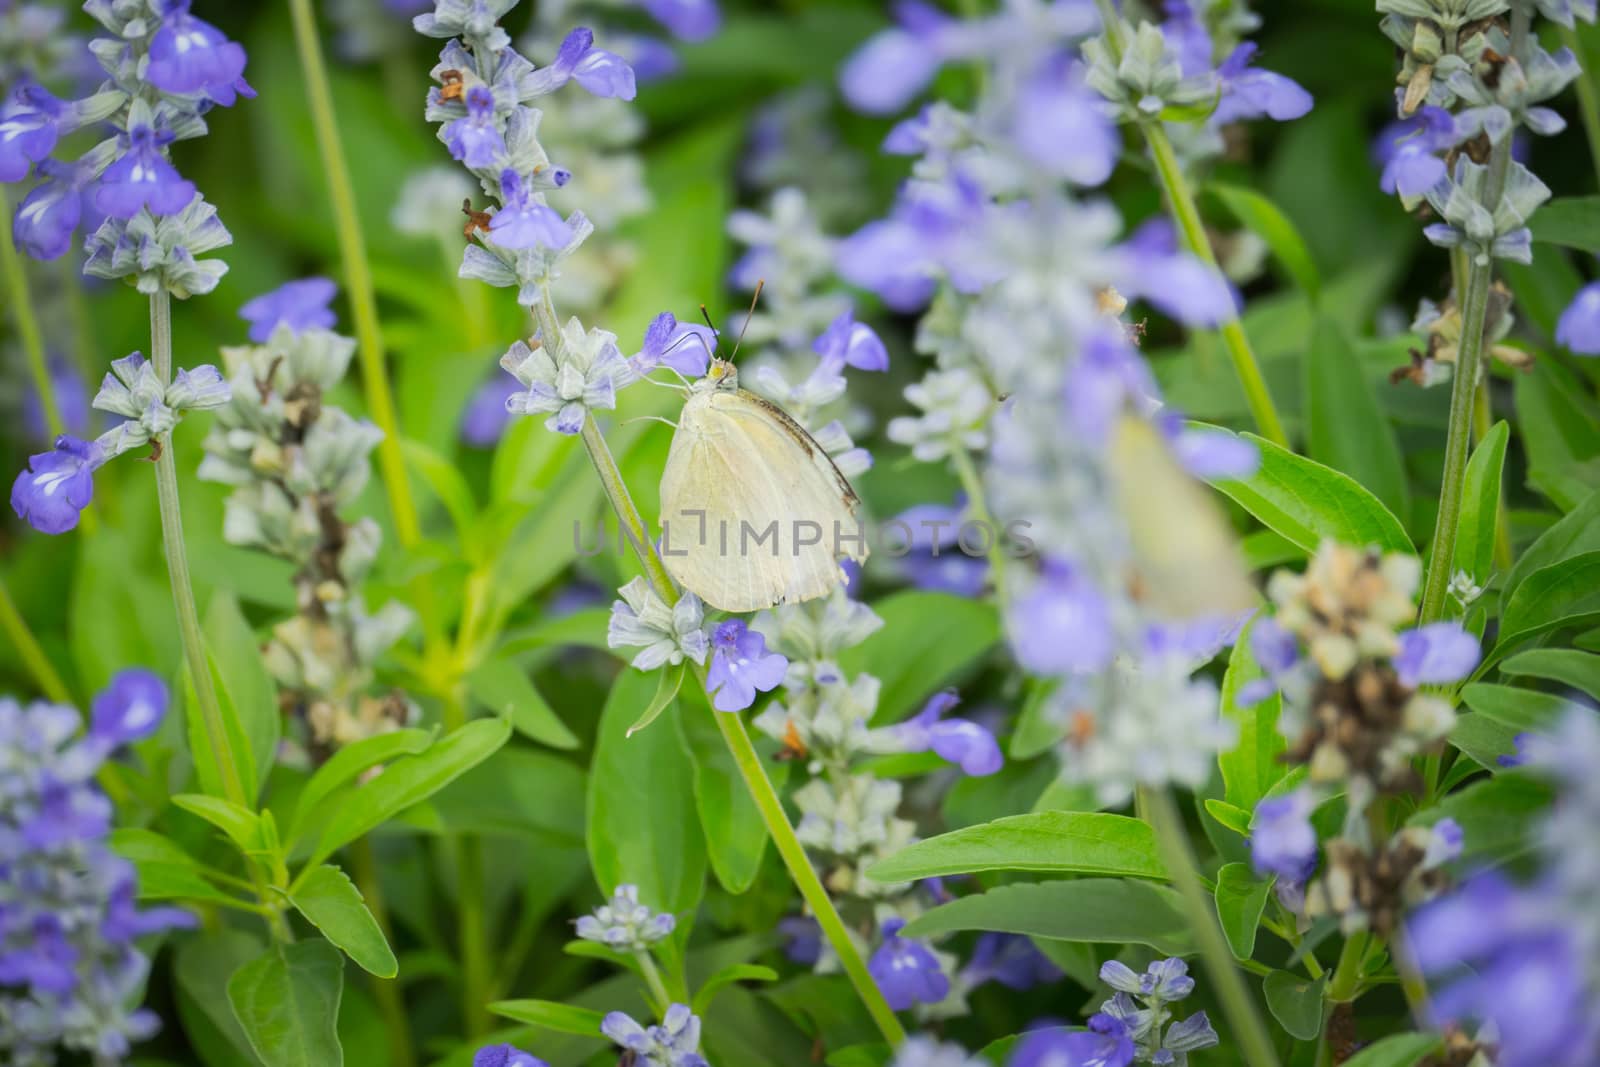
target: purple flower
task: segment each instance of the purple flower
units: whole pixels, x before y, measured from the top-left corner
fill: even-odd
[[[768,692],[782,684],[788,665],[787,659],[781,655],[767,652],[764,638],[759,632],[750,630],[742,619],[729,619],[717,625],[712,636],[712,657],[706,683],[707,691],[714,694],[713,706],[718,711],[735,712],[750,707],[754,702],[757,692]]]
[[[1384,192],[1410,198],[1419,198],[1446,177],[1447,169],[1441,153],[1452,147],[1458,138],[1453,117],[1442,108],[1430,105],[1422,108],[1411,118],[1390,124],[1380,134],[1374,145],[1374,157],[1382,168],[1380,186]]]
[[[720,26],[720,12],[715,0],[641,0],[641,6],[674,36],[686,41],[702,41],[714,35]]]
[[[1041,952],[1027,936],[989,932],[979,936],[972,957],[962,974],[964,988],[974,988],[989,981],[995,981],[1013,990],[1024,991],[1041,984],[1050,984],[1061,979],[1064,973]]]
[[[1126,1024],[1121,1020],[1103,1011],[1088,1019],[1088,1029],[1083,1031],[1043,1030],[1026,1035],[1016,1048],[1006,1067],[1128,1067],[1134,1060],[1135,1046]]]
[[[84,202],[84,170],[78,166],[46,160],[39,164],[38,171],[48,179],[31,189],[18,207],[13,222],[13,237],[16,245],[33,259],[43,261],[57,259],[71,247],[74,234],[82,218]]]
[[[613,53],[593,47],[593,32],[580,26],[572,30],[564,40],[553,63],[529,76],[524,82],[532,94],[553,92],[572,80],[594,95],[631,100],[636,96],[636,81],[633,69],[622,59]]]
[[[149,737],[158,729],[169,705],[169,692],[161,678],[148,670],[131,668],[120,672],[113,677],[107,689],[96,695],[93,701],[90,734],[114,748]]]
[[[1278,121],[1287,121],[1301,117],[1311,109],[1313,101],[1309,93],[1291,79],[1275,73],[1250,67],[1250,62],[1259,47],[1253,43],[1244,41],[1217,67],[1222,90],[1221,98],[1209,121],[1216,125],[1265,116]]]
[[[190,0],[164,0],[164,20],[150,41],[147,77],[150,83],[165,92],[182,95],[203,94],[222,106],[231,106],[240,94],[250,97],[255,95],[242,77],[247,58],[243,46],[231,41],[217,28],[189,13]]]
[[[11,504],[16,514],[36,530],[50,534],[60,534],[77,526],[81,511],[91,503],[93,495],[92,472],[104,462],[103,451],[97,442],[87,442],[68,435],[57,437],[53,451],[34,455],[30,459],[29,468],[18,475],[12,487]]]
[[[573,239],[574,233],[570,225],[552,208],[534,200],[531,192],[525,187],[521,178],[514,170],[506,169],[500,174],[504,205],[491,219],[490,228],[493,240],[502,247],[516,249],[542,246],[554,249],[565,247]]]
[[[173,140],[174,134],[168,130],[156,130],[146,125],[138,125],[127,134],[127,151],[104,171],[95,195],[95,205],[107,215],[119,219],[131,219],[146,206],[155,217],[175,215],[186,207],[196,195],[196,185],[184,179],[162,153],[162,147]]]
[[[893,7],[899,26],[879,32],[850,57],[840,71],[839,85],[851,107],[868,114],[888,114],[900,110],[927,86],[944,62],[970,51],[962,24],[920,0],[902,0]]]
[[[1121,135],[1099,95],[1085,86],[1080,70],[1063,59],[1047,65],[1024,85],[1015,113],[1013,137],[1022,154],[1047,173],[1085,187],[1099,186],[1109,178],[1121,154]]]
[[[929,504],[913,507],[895,516],[890,525],[898,525],[906,531],[907,543],[900,564],[910,582],[919,589],[948,592],[967,597],[975,597],[982,593],[988,581],[988,563],[986,558],[967,554],[960,546],[960,529],[965,509],[965,498],[959,495],[954,506]]]
[[[1110,662],[1114,649],[1110,605],[1092,578],[1082,570],[1060,559],[1047,559],[1036,583],[1014,601],[1007,615],[1008,632],[1018,661],[1026,670],[1038,674],[1093,672],[1103,669]]]
[[[853,311],[847,310],[836,317],[812,345],[813,349],[823,364],[838,368],[845,366],[867,371],[885,371],[888,367],[888,353],[884,344],[870,326],[854,321]]]
[[[1562,313],[1558,321],[1555,336],[1556,341],[1578,356],[1600,355],[1600,281],[1590,283],[1579,290],[1572,302]]]
[[[337,291],[336,283],[325,277],[311,277],[285,283],[277,289],[253,298],[240,308],[239,316],[250,323],[249,338],[253,343],[265,343],[280,324],[287,325],[295,334],[310,329],[332,329],[336,321],[336,315],[329,306]]]
[[[178,907],[158,907],[141,910],[136,906],[137,880],[133,865],[119,860],[114,862],[115,875],[111,892],[106,902],[106,912],[101,921],[100,935],[114,944],[125,944],[135,939],[176,929],[192,929],[198,927],[198,919],[190,912]]]
[[[485,169],[493,166],[507,154],[506,144],[495,122],[495,103],[492,91],[487,86],[476,85],[466,93],[467,115],[448,124],[444,129],[445,140],[453,158],[474,169]]]
[[[997,772],[1003,766],[1003,758],[992,732],[965,718],[940,721],[945,712],[959,704],[959,698],[954,692],[946,691],[933,696],[916,716],[892,728],[905,752],[923,752],[931,749],[942,758],[958,765],[969,776],[985,776]]]
[[[906,925],[902,919],[892,918],[882,924],[882,942],[869,959],[868,970],[891,1008],[896,1011],[908,1010],[917,1003],[935,1004],[944,1000],[950,992],[950,982],[933,953],[921,941],[899,937],[899,931]]]
[[[1260,468],[1260,455],[1258,449],[1249,441],[1228,432],[1184,429],[1179,430],[1172,439],[1174,453],[1180,464],[1190,475],[1202,479],[1237,479],[1248,478]]]
[[[492,448],[500,439],[511,418],[506,406],[508,398],[523,390],[515,379],[502,374],[498,374],[478,388],[462,414],[459,430],[460,439],[473,448]]]
[[[1424,684],[1446,684],[1456,682],[1468,676],[1477,665],[1480,655],[1479,641],[1457,622],[1437,622],[1399,634],[1398,648],[1393,661],[1397,675],[1402,684],[1415,688]]]
[[[537,1058],[508,1044],[498,1044],[484,1047],[476,1052],[472,1061],[472,1067],[548,1067],[546,1061]]]
[[[1159,393],[1146,363],[1118,331],[1096,330],[1084,343],[1080,356],[1068,370],[1064,388],[1067,417],[1074,431],[1098,443],[1108,442],[1115,423],[1131,408],[1142,408]]]
[[[979,182],[958,170],[941,181],[914,180],[903,185],[890,218],[874,221],[837,244],[835,267],[846,281],[877,293],[895,311],[914,311],[925,305],[936,289],[935,275],[944,273],[959,292],[970,293],[1005,275],[1007,267],[987,251],[990,201]]]
[[[48,366],[52,393],[56,402],[65,430],[75,435],[83,434],[90,422],[90,398],[84,382],[76,367],[66,359],[55,357],[50,359]],[[23,419],[29,436],[36,439],[48,439],[49,429],[41,399],[37,391],[31,389],[24,398]]]
[[[1204,23],[1186,0],[1165,0],[1163,7],[1167,17],[1161,24],[1160,29],[1171,51],[1178,59],[1183,77],[1199,77],[1211,71],[1214,43]]]
[[[698,378],[706,373],[717,339],[716,333],[707,326],[679,322],[671,312],[661,312],[651,323],[646,332],[642,350],[629,360],[634,372],[642,377],[664,365],[687,377]]]
[[[1316,864],[1318,843],[1316,832],[1309,819],[1316,803],[1307,789],[1298,789],[1290,793],[1261,801],[1257,806],[1252,820],[1250,841],[1253,867],[1261,876],[1276,875],[1294,881],[1304,881]]]
[[[820,927],[814,918],[802,914],[782,918],[777,925],[778,932],[784,939],[783,952],[793,962],[806,966],[813,966],[821,956],[822,943]]]
[[[24,82],[15,89],[0,112],[0,182],[17,182],[27,176],[31,164],[45,161],[54,148],[61,133],[60,119],[68,106],[40,85]]]
[[[1165,313],[1189,326],[1216,326],[1235,316],[1236,301],[1232,288],[1223,276],[1188,253],[1177,250],[1175,235],[1168,225],[1154,227],[1142,226],[1120,247],[1119,268],[1114,279],[1117,288],[1128,298],[1143,298]]]
[[[1251,631],[1250,642],[1251,652],[1259,666],[1270,676],[1276,676],[1291,669],[1299,660],[1298,640],[1295,635],[1271,618],[1264,617],[1259,619]]]

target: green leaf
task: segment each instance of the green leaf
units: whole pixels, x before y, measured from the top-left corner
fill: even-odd
[[[202,794],[178,794],[171,797],[173,805],[200,817],[224,832],[242,852],[251,853],[259,851],[264,845],[260,818],[257,814],[221,798]]]
[[[676,698],[688,669],[687,660],[676,667],[667,666],[657,672],[657,688],[649,703],[634,723],[627,728],[624,736],[631,738],[634,734],[650,725]]]
[[[497,1015],[530,1025],[557,1032],[586,1037],[601,1037],[600,1025],[605,1016],[602,1012],[545,1000],[523,999],[493,1002],[488,1005],[488,1010]]]
[[[824,1061],[825,1067],[884,1067],[891,1062],[893,1051],[885,1042],[873,1042],[846,1046],[828,1054]]]
[[[751,797],[713,717],[722,713],[712,711],[698,689],[685,695],[677,721],[683,744],[693,766],[694,798],[711,867],[720,885],[734,895],[746,893],[757,876],[769,837],[767,828]],[[788,773],[788,764],[768,764],[767,772],[780,791]]]
[[[1600,655],[1573,649],[1533,649],[1509,657],[1500,666],[1501,673],[1507,676],[1527,676],[1556,682],[1573,687],[1596,697],[1600,697]]]
[[[1529,371],[1516,376],[1514,397],[1521,440],[1528,454],[1528,481],[1565,510],[1570,510],[1596,488],[1594,473],[1585,466],[1600,453],[1600,407],[1590,396],[1591,388],[1560,364],[1550,359],[1539,359]]]
[[[866,876],[880,883],[906,882],[934,876],[997,870],[1011,870],[1118,875],[1162,880],[1168,876],[1158,857],[1154,835],[1147,822],[1113,813],[1047,811],[1008,817],[954,831],[908,845],[868,868]]]
[[[207,648],[206,657],[218,703],[222,724],[232,755],[232,762],[246,796],[253,801],[257,797],[259,785],[253,751],[253,744],[246,732],[213,653]],[[186,665],[183,672],[185,726],[196,777],[205,793],[221,798],[227,794],[219,769],[219,757],[213,752],[211,739],[201,712],[192,674]]]
[[[1405,1033],[1385,1037],[1358,1052],[1344,1063],[1343,1067],[1415,1067],[1427,1056],[1439,1048],[1442,1039],[1437,1035],[1414,1033]]]
[[[1412,817],[1408,825],[1429,826],[1446,817],[1454,819],[1463,830],[1463,859],[1500,862],[1532,849],[1538,839],[1533,826],[1548,808],[1554,794],[1547,784],[1525,773],[1509,773],[1477,781],[1442,799],[1437,805]]]
[[[1205,798],[1204,803],[1205,810],[1223,826],[1242,836],[1249,836],[1249,830],[1252,818],[1252,812],[1214,798]]]
[[[1008,752],[1012,760],[1027,760],[1048,751],[1061,742],[1065,735],[1065,727],[1052,712],[1051,698],[1059,687],[1060,680],[1030,677],[1026,681],[1026,692],[1008,746]]]
[[[1286,748],[1286,741],[1277,725],[1281,709],[1281,696],[1278,692],[1248,707],[1239,706],[1239,693],[1248,684],[1264,676],[1250,652],[1250,633],[1256,621],[1253,617],[1233,644],[1221,689],[1221,715],[1237,724],[1239,742],[1231,751],[1218,754],[1218,765],[1224,782],[1226,803],[1248,814],[1287,771],[1279,757]]]
[[[1414,552],[1414,548],[1401,523],[1375,496],[1345,474],[1292,453],[1254,434],[1241,435],[1259,449],[1262,463],[1256,473],[1245,479],[1211,479],[1212,484],[1264,524],[1310,554],[1323,539],[1330,539],[1358,547],[1375,546],[1386,551]]]
[[[251,1046],[267,1067],[341,1067],[344,1061],[336,1027],[343,984],[343,956],[324,940],[309,940],[286,945],[277,943],[259,958],[241,967],[227,983],[227,994],[237,1020]]]
[[[1506,650],[1549,630],[1592,622],[1600,618],[1600,550],[1571,557],[1533,572],[1522,581],[1505,605],[1497,649]]]
[[[1218,872],[1214,896],[1218,914],[1224,934],[1235,957],[1242,960],[1250,959],[1253,955],[1258,930],[1270,891],[1270,883],[1256,878],[1248,865],[1243,863],[1230,863],[1223,866]]]
[[[1480,766],[1494,773],[1504,770],[1499,761],[1501,757],[1513,755],[1516,750],[1515,737],[1520,731],[1506,726],[1482,714],[1467,714],[1459,717],[1448,738],[1449,743],[1464,753]]]
[[[1460,516],[1452,564],[1452,573],[1465,572],[1481,587],[1487,585],[1492,571],[1497,517],[1500,504],[1502,473],[1509,435],[1509,425],[1501,420],[1484,437],[1472,454],[1465,472]]]
[[[1310,1041],[1317,1038],[1321,1030],[1323,1006],[1323,989],[1325,978],[1314,982],[1285,971],[1275,970],[1265,978],[1263,983],[1266,1002],[1273,1016],[1291,1036],[1303,1041]]]
[[[1581,197],[1564,197],[1551,200],[1544,204],[1530,217],[1529,226],[1535,241],[1572,248],[1600,255],[1600,196]]]
[[[1410,495],[1399,443],[1340,324],[1326,315],[1317,319],[1308,349],[1304,387],[1305,397],[1307,452],[1310,457],[1348,475],[1375,495],[1391,512],[1402,517],[1409,513]]]
[[[703,894],[707,858],[693,795],[693,772],[674,723],[627,738],[627,727],[648,702],[653,680],[640,672],[625,669],[616,679],[601,714],[587,789],[587,841],[594,877],[607,894],[620,884],[637,884],[640,899],[656,910],[690,917]],[[663,714],[673,716],[682,712],[676,701]],[[679,922],[680,935],[689,923]]]
[[[290,825],[288,840],[293,843],[303,831],[308,820],[323,813],[323,805],[334,793],[372,768],[407,755],[414,755],[425,751],[434,740],[435,731],[412,728],[403,728],[355,741],[341,747],[313,773],[298,796]]]
[[[352,791],[327,822],[308,863],[315,866],[339,848],[430,796],[486,759],[507,741],[511,726],[503,719],[478,720],[463,726],[418,755],[402,758],[385,768],[383,772]]]
[[[137,874],[137,897],[140,901],[183,899],[238,906],[240,901],[216,888],[205,877],[206,867],[171,840],[150,830],[129,827],[113,830],[107,842],[115,853],[133,863]]]
[[[840,665],[848,675],[867,671],[880,679],[881,687],[873,724],[900,722],[924,700],[977,662],[1000,638],[1000,622],[995,608],[985,601],[936,592],[904,591],[875,602],[871,608],[886,624],[859,645],[840,653]],[[916,640],[905,640],[907,633],[916,633]]]
[[[1506,685],[1476,683],[1465,686],[1461,693],[1462,701],[1474,711],[1519,732],[1540,732],[1550,726],[1572,702],[1560,696]]]
[[[1535,572],[1575,556],[1600,550],[1600,490],[1588,497],[1569,513],[1546,530],[1522,553],[1508,575],[1501,593],[1500,614],[1504,616],[1512,598],[1525,580]]]
[[[468,690],[472,697],[496,715],[508,714],[516,731],[534,741],[557,749],[570,750],[578,747],[579,740],[558,716],[532,683],[523,668],[509,658],[494,658],[483,663],[467,676]]]
[[[203,625],[206,647],[228,696],[251,755],[251,767],[258,781],[264,780],[275,762],[283,715],[278,702],[277,689],[260,653],[260,643],[232,594],[218,591],[210,599]],[[245,783],[248,797],[254,802],[258,792],[247,777]]]
[[[777,972],[766,966],[740,963],[724,967],[706,980],[694,995],[691,1006],[694,1014],[703,1016],[718,992],[728,985],[742,981],[776,982],[779,976]]]
[[[362,895],[346,874],[337,866],[321,865],[300,880],[291,897],[297,910],[333,943],[364,969],[380,978],[393,978],[398,972],[397,962],[378,923],[365,904]]]
[[[236,1017],[227,995],[228,980],[244,965],[260,956],[264,947],[257,938],[241,930],[223,928],[177,940],[173,969],[176,980],[177,1004],[185,1035],[197,1048],[208,1067],[257,1067],[260,1063]]]
[[[1239,223],[1262,239],[1293,281],[1314,301],[1319,298],[1321,286],[1320,276],[1308,247],[1291,220],[1268,198],[1252,189],[1236,185],[1214,182],[1206,185],[1206,191],[1215,196]]]
[[[1109,878],[1083,879],[1011,884],[954,900],[922,914],[905,927],[906,936],[929,937],[965,930],[1000,931],[1059,941],[1146,945],[1168,955],[1183,955],[1193,950],[1175,892],[1150,882]]]
[[[476,534],[478,508],[470,487],[457,465],[419,441],[403,438],[400,445],[407,467],[418,475],[443,505],[451,519],[461,543],[464,558],[475,566],[480,563],[480,548]]]

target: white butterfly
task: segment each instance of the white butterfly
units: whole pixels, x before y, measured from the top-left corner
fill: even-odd
[[[739,387],[733,364],[713,358],[705,376],[692,384],[676,428],[660,486],[663,562],[674,579],[714,608],[731,612],[747,612],[822,597],[846,579],[839,560],[865,561],[869,552],[856,514],[860,498],[815,439],[780,407]]]

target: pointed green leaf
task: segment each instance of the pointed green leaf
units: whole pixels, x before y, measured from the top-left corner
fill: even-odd
[[[1260,921],[1268,900],[1271,883],[1256,878],[1247,864],[1230,862],[1219,870],[1214,894],[1217,910],[1225,936],[1235,957],[1242,960],[1252,958]]]
[[[200,817],[224,832],[242,852],[253,853],[263,848],[260,816],[222,798],[200,794],[178,794],[171,797],[173,805]]]
[[[1118,875],[1155,879],[1168,877],[1158,857],[1154,835],[1147,822],[1121,815],[1093,812],[1044,811],[998,819],[913,843],[870,866],[866,875],[879,883],[905,882],[929,877],[994,870],[1011,870]]]
[[[346,874],[336,866],[322,864],[300,880],[291,897],[297,910],[333,943],[364,969],[380,978],[394,978],[398,969],[396,960],[378,923],[365,904],[362,895]]]
[[[1343,1067],[1415,1067],[1427,1056],[1439,1048],[1442,1039],[1438,1035],[1414,1033],[1392,1035],[1381,1039],[1358,1052],[1344,1063]]]
[[[600,1025],[604,1017],[602,1012],[545,1000],[524,999],[493,1002],[487,1008],[494,1014],[520,1022],[553,1031],[587,1037],[601,1037]]]
[[[1204,809],[1223,826],[1242,836],[1248,836],[1253,813],[1214,798],[1205,798]]]
[[[1314,982],[1285,971],[1277,970],[1266,976],[1263,984],[1266,1002],[1271,1013],[1291,1036],[1304,1041],[1314,1040],[1320,1034],[1322,1022],[1324,978]]]
[[[1237,724],[1238,742],[1231,751],[1220,753],[1217,761],[1225,786],[1225,802],[1249,814],[1287,770],[1279,758],[1286,748],[1286,741],[1278,727],[1282,696],[1276,692],[1251,706],[1240,706],[1239,695],[1246,685],[1264,676],[1250,651],[1250,633],[1257,620],[1252,619],[1234,642],[1221,688],[1221,709],[1223,716]]]
[[[1535,572],[1584,553],[1600,551],[1600,490],[1589,496],[1568,514],[1544,531],[1517,559],[1503,585],[1500,602],[1500,613],[1503,617],[1512,598],[1525,580]]]
[[[905,927],[906,936],[929,937],[965,930],[1000,931],[1053,940],[1117,944],[1138,943],[1172,955],[1184,955],[1193,949],[1175,892],[1163,886],[1131,879],[1089,878],[1035,883],[1016,883],[957,899],[922,914]]]
[[[631,737],[636,733],[651,724],[676,698],[689,665],[685,662],[675,667],[666,667],[657,672],[657,685],[654,695],[636,720],[626,730],[625,737]]]
[[[1290,277],[1314,303],[1319,298],[1321,286],[1320,276],[1308,247],[1291,220],[1268,198],[1252,189],[1243,186],[1214,182],[1206,185],[1206,191],[1215,196],[1240,224],[1261,238]]]
[[[691,1006],[694,1013],[703,1016],[717,994],[725,987],[734,983],[744,981],[775,982],[779,976],[777,972],[768,967],[752,964],[734,964],[723,968],[706,980],[695,994]]]
[[[1481,587],[1487,585],[1492,571],[1497,518],[1501,495],[1502,472],[1509,436],[1509,425],[1500,420],[1477,446],[1468,462],[1462,493],[1462,505],[1452,566],[1452,573],[1465,572]]]
[[[337,791],[374,767],[404,756],[422,753],[433,741],[436,731],[413,728],[404,728],[355,741],[341,747],[313,773],[297,799],[288,839],[292,843],[298,838],[308,820],[322,809],[325,802]]]
[[[530,739],[557,749],[570,750],[578,747],[579,740],[558,716],[534,685],[523,668],[510,658],[496,658],[485,662],[467,676],[468,689],[473,698],[497,715],[509,714],[513,728]]]
[[[343,985],[343,956],[328,943],[319,939],[272,946],[265,954],[240,968],[227,983],[227,992],[234,1014],[253,1050],[267,1067],[342,1067],[344,1059],[336,1028]]]
[[[1532,649],[1512,656],[1501,663],[1500,670],[1505,676],[1525,676],[1548,680],[1571,686],[1600,699],[1600,655],[1575,649]]]
[[[1371,383],[1339,323],[1327,315],[1316,320],[1307,355],[1305,397],[1307,452],[1312,458],[1348,475],[1371,492],[1393,513],[1404,517],[1409,511],[1410,494],[1400,449],[1395,433],[1381,409]]]
[[[248,744],[255,783],[264,781],[276,760],[278,742],[281,735],[283,713],[278,702],[276,683],[266,669],[260,650],[261,643],[231,594],[219,591],[212,596],[203,621],[206,649],[216,669],[219,684],[226,693],[242,735]],[[259,793],[248,778],[245,783],[247,795],[253,804]]]
[[[1542,633],[1564,627],[1588,624],[1600,619],[1600,551],[1592,551],[1568,558],[1527,575],[1505,605],[1497,650],[1508,650]]]

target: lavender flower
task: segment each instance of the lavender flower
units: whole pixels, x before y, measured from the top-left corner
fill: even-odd
[[[95,198],[96,206],[113,219],[129,220],[147,207],[153,215],[174,215],[181,211],[197,194],[196,185],[183,179],[160,150],[176,137],[171,131],[154,129],[147,125],[136,125],[127,132],[125,153],[103,171]]]
[[[546,93],[555,91],[571,80],[596,96],[633,100],[636,93],[634,72],[626,62],[613,53],[594,47],[592,30],[580,27],[571,31],[561,45],[554,63],[533,73],[529,80],[535,92]]]
[[[966,1050],[953,1043],[943,1043],[921,1035],[912,1035],[896,1051],[894,1059],[890,1062],[889,1067],[991,1067],[987,1060],[969,1055]]]
[[[1284,795],[1259,802],[1252,820],[1250,842],[1254,869],[1258,875],[1274,875],[1291,882],[1304,883],[1316,866],[1318,840],[1310,819],[1316,803],[1309,790],[1299,789]]]
[[[628,360],[632,376],[645,377],[661,366],[666,366],[689,378],[698,378],[705,374],[717,340],[715,332],[706,326],[679,322],[671,312],[661,312],[647,328],[642,350]]]
[[[920,941],[899,936],[905,922],[896,918],[883,922],[880,928],[882,942],[867,961],[868,970],[890,1007],[897,1011],[909,1010],[915,1004],[938,1004],[950,994],[951,983],[934,954]]]
[[[498,374],[476,389],[462,415],[458,432],[463,442],[475,448],[492,448],[501,438],[510,420],[510,413],[507,406],[514,394],[520,391],[520,384],[514,379]]]
[[[1023,1035],[1006,1067],[1126,1067],[1135,1062],[1135,1047],[1127,1026],[1121,1019],[1101,1011],[1090,1017],[1085,1031],[1065,1033],[1054,1030],[1045,1030]]]
[[[953,692],[943,692],[932,697],[918,714],[906,721],[888,729],[899,750],[907,752],[933,751],[943,758],[960,766],[964,773],[971,776],[984,776],[998,772],[1004,763],[998,744],[990,731],[967,719],[941,719],[944,713],[959,704],[959,697]]]
[[[1374,145],[1374,154],[1382,168],[1380,185],[1385,193],[1397,193],[1410,204],[1416,202],[1448,175],[1442,155],[1460,141],[1454,120],[1447,110],[1426,105],[1409,118],[1392,123],[1382,131]]]
[[[254,94],[242,77],[247,58],[241,45],[229,40],[214,26],[190,14],[190,0],[164,0],[161,12],[165,17],[149,42],[149,63],[146,76],[151,84],[166,93],[203,96],[223,106],[232,106],[238,94],[253,98]]]
[[[256,344],[266,343],[281,323],[296,333],[308,329],[332,329],[337,319],[330,305],[337,292],[335,282],[323,277],[310,277],[285,283],[277,289],[253,298],[240,308],[239,316],[250,323],[249,339]]]
[[[576,924],[577,935],[583,939],[598,942],[620,952],[642,951],[671,935],[675,927],[675,917],[668,913],[657,913],[639,902],[637,885],[622,884],[617,886],[610,900],[591,915],[580,917]]]
[[[1600,355],[1600,282],[1593,282],[1580,289],[1558,320],[1555,337],[1556,341],[1575,354],[1585,356]]]
[[[502,1043],[481,1048],[474,1055],[471,1067],[549,1067],[547,1062],[519,1049],[509,1044]]]
[[[1398,647],[1393,660],[1397,677],[1402,684],[1415,688],[1424,685],[1442,685],[1457,682],[1468,676],[1478,664],[1480,655],[1478,639],[1457,622],[1430,623],[1398,635]]]
[[[711,636],[711,663],[706,682],[707,691],[714,695],[713,705],[717,711],[737,712],[754,704],[757,692],[768,692],[782,685],[789,663],[782,655],[767,652],[764,638],[760,632],[749,629],[742,619],[730,619],[717,625]]]
[[[615,1011],[607,1014],[600,1025],[602,1033],[635,1057],[640,1067],[710,1067],[698,1050],[701,1022],[684,1004],[672,1004],[667,1010],[660,1024],[644,1027],[624,1013]]]
[[[0,699],[0,771],[8,787],[0,793],[0,909],[0,1051],[13,1063],[50,1063],[56,1050],[94,1056],[99,1063],[124,1063],[132,1043],[150,1037],[160,1026],[154,1013],[131,1006],[148,975],[149,961],[133,943],[139,937],[196,924],[189,914],[174,908],[135,909],[135,870],[105,847],[112,807],[92,779],[102,762],[117,748],[154,731],[167,707],[166,687],[146,672],[125,672],[97,699],[88,735],[74,741],[80,717],[72,708]]]
[[[50,534],[60,534],[76,527],[81,513],[93,499],[93,472],[106,461],[99,442],[88,442],[63,434],[56,439],[53,451],[30,456],[29,468],[18,475],[13,484],[10,500],[14,512],[36,530]]]
[[[991,980],[1018,992],[1059,981],[1064,973],[1025,936],[990,932],[980,935],[971,958],[958,977],[964,989],[971,990]]]

